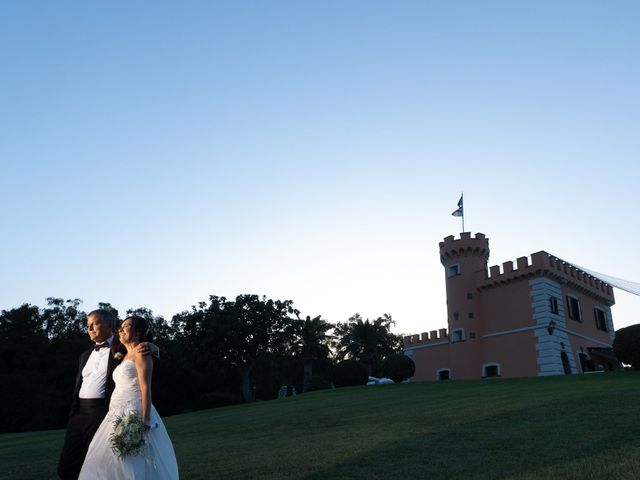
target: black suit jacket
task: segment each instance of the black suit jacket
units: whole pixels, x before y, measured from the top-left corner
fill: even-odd
[[[111,344],[106,375],[105,394],[105,408],[107,408],[110,400],[111,395],[115,387],[115,384],[113,378],[113,372],[115,368],[121,361],[115,358],[116,353],[122,353],[123,357],[126,353],[126,350],[115,335],[114,338]],[[79,393],[82,383],[82,371],[86,364],[91,353],[95,349],[91,347],[80,355],[79,360],[79,366],[76,378],[75,386],[70,414],[73,415],[78,410],[79,402]]]

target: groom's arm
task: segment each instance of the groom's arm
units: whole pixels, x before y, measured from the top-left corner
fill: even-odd
[[[160,351],[158,346],[153,343],[147,342],[141,342],[136,348],[136,352],[144,356],[150,355],[156,359],[160,359]]]

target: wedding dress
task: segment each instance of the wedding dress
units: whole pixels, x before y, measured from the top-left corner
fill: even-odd
[[[92,439],[79,478],[81,480],[139,480],[143,479],[164,480],[178,479],[178,468],[172,444],[165,427],[155,408],[151,405],[150,424],[155,426],[146,435],[146,443],[141,454],[120,457],[112,451],[110,437],[114,428],[114,422],[118,416],[125,415],[133,411],[141,412],[141,396],[135,364],[132,360],[124,360],[113,372],[115,387],[111,399],[108,412]]]

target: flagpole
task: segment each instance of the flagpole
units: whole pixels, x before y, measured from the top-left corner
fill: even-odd
[[[464,223],[464,207],[462,207],[462,217],[461,215],[462,221],[462,230],[463,234],[465,232]],[[461,202],[463,202],[463,191],[461,194]]]
[[[463,197],[463,193],[462,193],[459,200],[457,205],[458,207],[452,214],[453,216],[462,217],[462,232],[463,234],[465,230],[464,225],[464,212]]]

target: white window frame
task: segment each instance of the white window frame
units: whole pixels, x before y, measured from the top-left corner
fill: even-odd
[[[558,299],[555,295],[550,295],[549,300],[550,307],[550,312],[553,314],[559,314],[559,306]],[[554,312],[554,308],[555,306],[555,310]]]
[[[460,265],[461,264],[457,263],[447,267],[447,278],[451,278],[460,275]]]
[[[596,329],[599,331],[605,332],[609,332],[609,327],[607,322],[607,318],[606,311],[604,308],[598,306],[594,306],[594,315],[596,310],[597,310],[603,313],[602,314],[604,322],[604,329],[599,328],[598,326],[597,315],[596,318]]]
[[[457,343],[466,340],[464,328],[455,328],[457,329],[452,329],[450,332],[450,342],[453,343]],[[456,333],[460,332],[460,339],[458,340],[454,340],[454,337]]]
[[[489,362],[491,363],[487,363],[483,364],[482,369],[482,378],[497,378],[495,377],[488,377],[486,374],[486,368],[494,366],[497,367],[497,377],[501,377],[502,374],[501,369],[501,364],[496,362]]]
[[[578,314],[579,318],[577,320],[575,317],[575,312],[573,312],[573,310],[571,306],[571,302],[567,301],[567,310],[568,308],[567,314],[569,318],[580,323],[584,322],[583,321],[583,317],[581,309],[581,304],[580,299],[576,296],[571,294],[567,294],[566,297],[568,299],[570,298],[575,300],[577,304],[578,310]]]
[[[436,370],[436,381],[444,381],[439,378],[440,374],[440,372],[448,371],[449,373],[449,378],[447,379],[451,380],[452,378],[451,368],[441,368]]]

